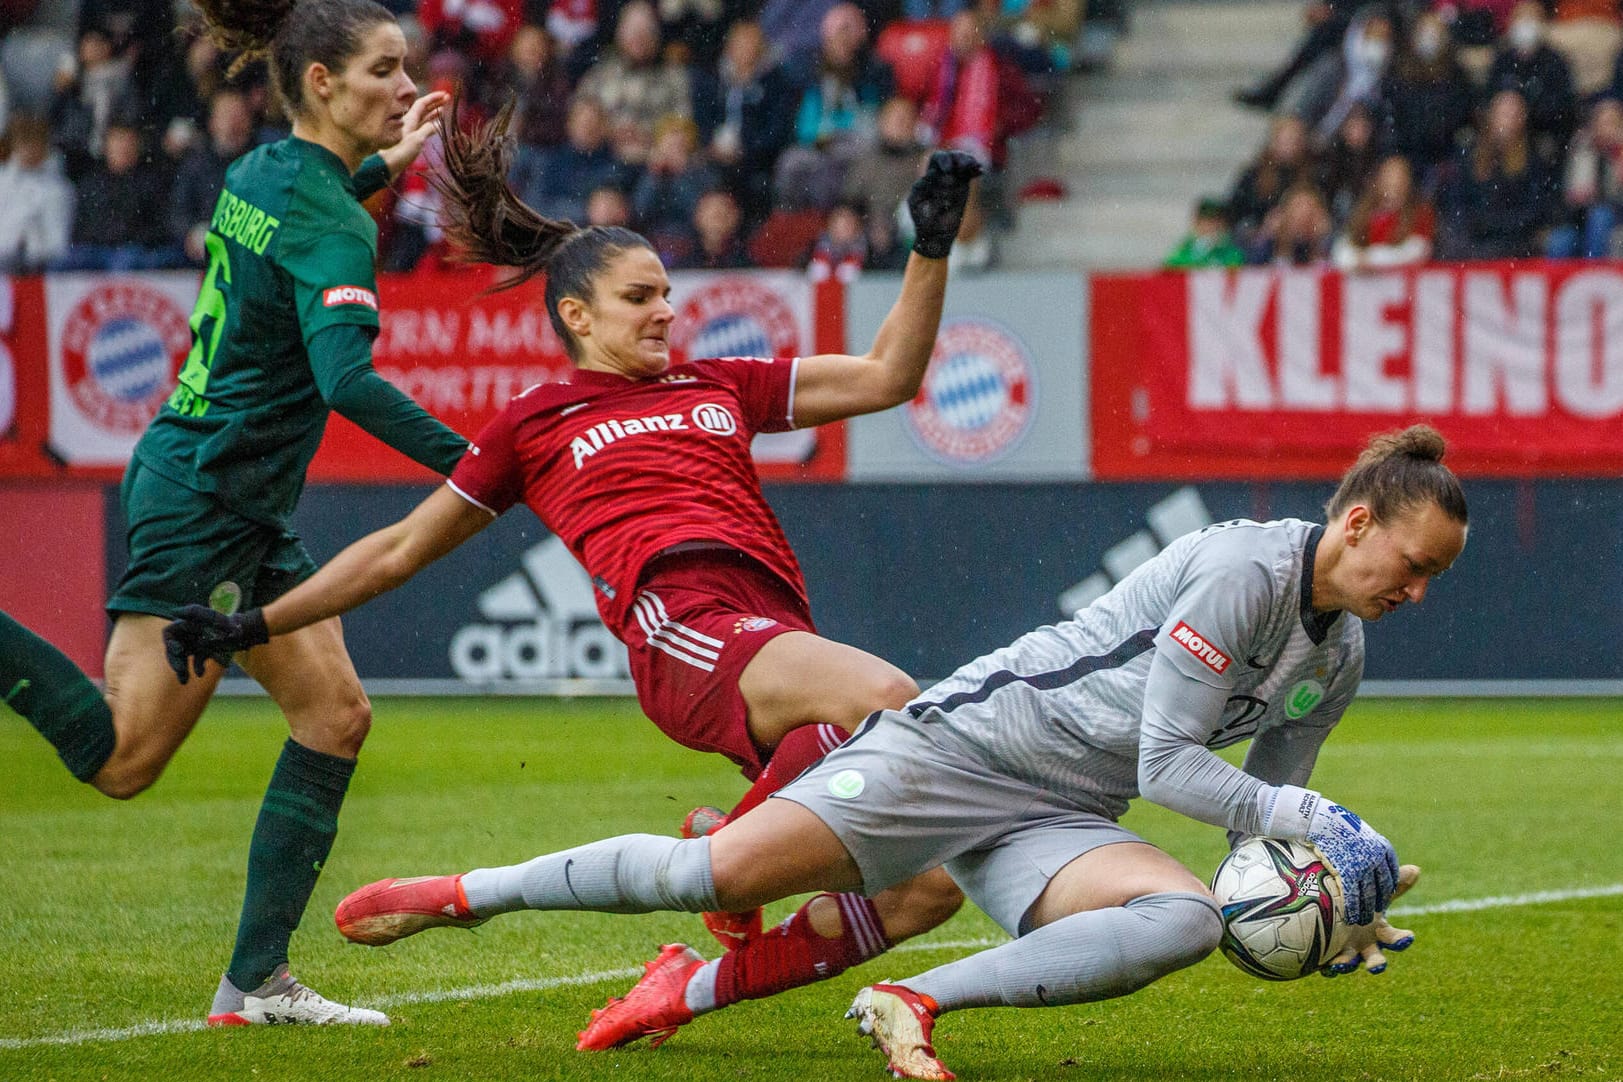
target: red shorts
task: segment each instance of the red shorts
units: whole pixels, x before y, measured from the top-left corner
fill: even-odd
[[[738,764],[746,778],[753,780],[763,768],[765,756],[747,733],[747,707],[738,687],[740,673],[766,642],[788,631],[816,632],[808,609],[795,590],[754,559],[732,550],[706,550],[665,557],[650,566],[639,583],[637,594],[616,634],[628,648],[630,671],[643,712],[667,735],[687,748],[723,754]]]

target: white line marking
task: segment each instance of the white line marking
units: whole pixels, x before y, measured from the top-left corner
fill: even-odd
[[[594,984],[641,975],[642,966],[588,972],[569,976],[517,979],[499,983],[395,994],[369,999],[364,1006],[387,1009],[398,1006],[487,999],[518,993],[545,991],[553,988]],[[1480,911],[1604,897],[1623,897],[1623,883],[1602,886],[1448,901],[1431,905],[1393,908],[1390,915],[1406,917]],[[141,1023],[126,1027],[66,1031],[61,1033],[28,1038],[0,1038],[0,1051],[47,1046],[120,1041],[146,1036],[196,1032],[206,1028],[202,1019],[177,1019]],[[985,937],[970,939],[912,941],[892,949],[891,954],[912,952],[986,948],[1008,941],[1002,937]]]

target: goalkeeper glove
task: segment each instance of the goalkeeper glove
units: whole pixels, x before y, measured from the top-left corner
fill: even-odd
[[[165,627],[163,635],[168,663],[177,675],[181,684],[185,684],[193,672],[199,679],[204,675],[206,661],[213,660],[228,665],[233,654],[267,642],[270,638],[261,609],[256,608],[233,614],[224,614],[202,605],[188,605],[180,609],[175,620]]]
[[[1412,931],[1392,927],[1383,912],[1369,925],[1351,928],[1347,943],[1343,950],[1319,971],[1327,978],[1353,972],[1364,965],[1370,974],[1379,974],[1385,971],[1387,963],[1385,952],[1401,952],[1413,944],[1415,936]],[[1406,864],[1400,867],[1397,889],[1392,893],[1395,901],[1417,882],[1420,875],[1420,867]]]
[[[1314,846],[1342,882],[1347,923],[1360,926],[1370,924],[1389,904],[1398,883],[1398,862],[1391,843],[1349,810],[1322,797],[1318,793],[1295,786],[1279,786],[1263,832],[1271,836],[1304,839]]]

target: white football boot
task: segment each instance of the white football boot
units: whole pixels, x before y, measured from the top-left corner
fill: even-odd
[[[349,1006],[328,1000],[290,975],[285,964],[276,968],[269,979],[253,991],[245,993],[235,987],[227,976],[223,975],[206,1023],[210,1026],[300,1024],[313,1025],[389,1025],[389,1016],[375,1010]]]

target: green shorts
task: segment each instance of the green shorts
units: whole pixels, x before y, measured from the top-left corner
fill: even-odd
[[[127,531],[129,564],[106,606],[110,615],[126,612],[172,617],[185,604],[206,604],[226,613],[269,603],[318,570],[299,537],[284,529],[251,521],[228,509],[208,495],[176,483],[134,460],[128,467],[119,493]]]

